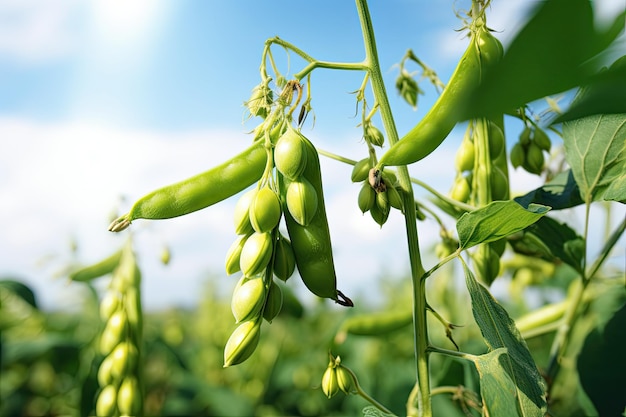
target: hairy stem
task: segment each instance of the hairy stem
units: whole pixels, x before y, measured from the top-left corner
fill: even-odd
[[[417,401],[417,412],[420,417],[432,417],[430,394],[429,367],[428,362],[428,335],[426,318],[427,308],[425,293],[425,282],[421,278],[425,272],[421,260],[415,210],[405,210],[405,223],[407,236],[413,288],[413,305],[414,339],[418,388]],[[373,92],[380,109],[381,116],[390,147],[399,140],[397,131],[380,69],[373,27],[366,0],[356,0],[357,11],[359,15],[366,53],[365,61],[370,75]],[[403,192],[403,202],[406,208],[414,205],[414,197],[409,174],[406,166],[400,166],[398,170],[398,179]]]

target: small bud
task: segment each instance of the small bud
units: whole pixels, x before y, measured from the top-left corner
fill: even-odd
[[[364,181],[358,196],[358,205],[360,210],[364,213],[370,210],[375,203],[376,197],[376,193],[373,188],[369,184],[369,183]]]
[[[255,187],[242,195],[236,203],[234,211],[234,221],[235,231],[237,235],[246,235],[253,231],[252,225],[250,221],[249,212],[251,203],[258,191]]]
[[[322,389],[327,398],[331,398],[338,392],[339,388],[337,377],[337,372],[334,364],[329,364],[329,365],[323,375],[322,380]]]
[[[375,146],[382,147],[384,143],[384,135],[380,130],[370,123],[367,123],[364,130],[364,137],[367,142]]]
[[[549,137],[544,130],[540,129],[541,128],[536,128],[534,132],[533,140],[536,145],[542,150],[548,152],[550,152],[551,146],[551,141]]]
[[[370,166],[370,162],[369,158],[364,158],[356,163],[353,168],[351,175],[351,181],[355,183],[365,181],[368,177]]]
[[[227,274],[231,275],[241,270],[240,265],[240,259],[242,250],[245,243],[248,237],[247,235],[242,235],[237,238],[233,243],[229,249],[226,255],[225,268]]]
[[[241,270],[246,277],[251,277],[259,274],[263,272],[269,263],[271,259],[273,243],[271,237],[271,233],[258,233],[256,232],[249,236],[243,246],[240,258],[240,264]]]
[[[346,394],[350,394],[353,386],[354,386],[353,375],[343,366],[340,365],[335,368],[337,376],[337,383],[340,390]]]
[[[265,285],[261,277],[254,277],[252,278],[242,277],[233,292],[231,304],[231,309],[237,323],[256,318],[259,314],[265,302]]]

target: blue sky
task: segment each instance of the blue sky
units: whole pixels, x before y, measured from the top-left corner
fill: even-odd
[[[52,275],[71,259],[69,241],[78,241],[78,259],[87,263],[105,256],[120,246],[125,238],[105,231],[112,213],[127,211],[133,201],[151,190],[208,169],[247,146],[256,120],[245,121],[243,103],[259,80],[259,65],[265,40],[278,35],[320,60],[357,62],[364,58],[359,22],[353,1],[286,2],[220,1],[107,0],[0,0],[0,228],[1,275],[17,277],[33,285],[45,306],[74,305],[82,289]],[[166,222],[137,221],[132,227],[144,270],[144,292],[148,308],[194,302],[208,274],[233,286],[236,278],[221,277],[225,253],[235,237],[230,221],[236,197],[204,211]],[[403,103],[392,88],[398,71],[394,66],[410,47],[446,81],[467,44],[452,8],[466,9],[470,1],[370,1],[380,60],[400,134],[410,129],[437,98],[433,88],[426,84],[416,112]],[[328,181],[327,200],[340,282],[356,294],[376,285],[376,279],[387,273],[406,273],[406,255],[396,249],[404,237],[401,218],[396,212],[381,231],[370,218],[361,216],[356,205],[357,186],[349,182],[350,167],[323,159],[323,172]],[[311,116],[303,131],[319,146],[355,160],[367,156],[356,127],[354,92],[362,81],[363,73],[319,70],[312,75],[315,126]],[[455,173],[442,160],[449,161],[463,132],[458,128],[440,150],[411,170],[414,175],[446,192]],[[523,20],[524,11],[536,2],[495,0],[488,22],[506,46]],[[282,70],[291,74],[301,69],[304,63],[292,54],[288,68],[282,49],[273,49]],[[596,2],[600,16],[610,16],[624,4],[622,0]],[[518,172],[511,183],[524,191],[539,183],[536,179]],[[158,265],[158,254],[165,243],[172,248],[172,263],[166,268]],[[428,242],[439,232],[433,223],[421,225],[423,241]],[[380,249],[381,257],[361,256],[372,244]]]

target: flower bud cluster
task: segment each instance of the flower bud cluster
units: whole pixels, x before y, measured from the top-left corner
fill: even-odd
[[[519,137],[518,142],[512,147],[510,156],[511,163],[516,169],[520,166],[525,170],[531,174],[540,175],[543,171],[545,163],[544,151],[549,153],[551,148],[551,140],[545,131],[536,125],[531,125],[524,128]]]
[[[403,203],[397,178],[393,172],[389,171],[380,171],[373,167],[369,157],[359,161],[354,165],[351,176],[352,182],[361,182],[361,188],[358,195],[358,204],[359,208],[363,214],[369,212],[374,221],[381,226],[387,221],[391,208],[395,208],[403,212]]]
[[[118,265],[114,271],[110,287],[100,303],[100,315],[105,324],[100,340],[99,349],[104,358],[99,368],[97,378],[101,389],[96,400],[96,415],[101,416],[128,415],[140,415],[143,407],[140,378],[140,350],[142,335],[142,316],[140,292],[141,275],[130,243],[124,249]]]

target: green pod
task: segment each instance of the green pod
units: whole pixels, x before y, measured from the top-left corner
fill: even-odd
[[[262,141],[257,141],[244,151],[227,161],[209,170],[180,182],[163,187],[146,195],[133,204],[129,212],[113,221],[109,227],[109,231],[118,232],[127,228],[135,219],[166,219],[181,216],[210,206],[236,194],[254,183],[260,179],[265,169],[267,158],[267,152]]]
[[[75,270],[69,274],[69,279],[73,281],[82,282],[88,282],[96,278],[112,273],[118,265],[120,261],[122,253],[122,250],[118,250],[113,254],[106,258],[94,264]]]
[[[250,207],[258,192],[258,188],[253,188],[244,193],[239,199],[235,205],[233,216],[233,221],[235,228],[235,233],[238,235],[245,235],[250,234],[253,230],[252,224],[250,218]]]
[[[266,301],[263,310],[263,318],[270,323],[271,323],[276,316],[280,313],[282,306],[283,302],[283,298],[282,291],[279,285],[272,280],[272,282],[269,288]]]
[[[472,254],[472,258],[474,265],[476,274],[479,280],[488,287],[492,284],[499,274],[500,270],[500,257],[494,248],[493,248],[487,244],[485,244],[478,247],[476,251]]]
[[[265,302],[266,296],[266,290],[263,278],[259,277],[248,278],[244,276],[240,280],[235,288],[231,301],[231,309],[237,323],[256,318],[259,314]]]
[[[453,199],[464,203],[468,201],[471,193],[471,174],[469,175],[459,175],[456,177],[449,195]]]
[[[121,299],[119,294],[115,291],[109,291],[104,296],[100,303],[99,309],[100,317],[103,321],[107,321],[119,308],[121,304]]]
[[[389,204],[386,200],[386,197],[381,197],[381,193],[377,193],[376,198],[375,204],[371,208],[369,212],[372,218],[378,225],[382,227],[386,222],[388,218],[390,212],[389,208]]]
[[[488,124],[488,141],[489,145],[490,159],[493,160],[497,159],[502,153],[504,149],[504,142],[505,144],[504,134],[502,130],[496,123],[489,121]]]
[[[123,341],[116,346],[108,357],[112,359],[110,371],[111,375],[115,381],[119,381],[128,374],[134,374],[138,363],[138,351],[134,344],[126,341]]]
[[[302,226],[307,226],[314,218],[318,209],[318,198],[317,193],[314,187],[306,178],[302,177],[295,181],[293,181],[288,185],[285,198],[288,211],[292,217]]]
[[[128,316],[124,310],[118,310],[110,317],[101,336],[100,345],[100,352],[104,355],[108,355],[118,343],[122,341],[126,334],[128,327]]]
[[[289,126],[285,132],[279,138],[274,149],[274,162],[276,167],[279,172],[288,178],[295,180],[301,175],[305,168],[307,160],[306,153],[306,147],[299,132]]]
[[[111,374],[111,370],[113,363],[113,358],[110,354],[104,358],[98,370],[97,377],[98,383],[100,387],[105,387],[108,385],[113,383],[113,375]]]
[[[525,160],[525,150],[521,142],[517,142],[512,148],[510,152],[510,160],[513,167],[516,168],[524,164]]]
[[[224,349],[224,367],[227,367],[241,363],[248,359],[256,349],[260,338],[260,320],[251,320],[242,323],[234,330],[227,342]]]
[[[323,375],[322,380],[321,386],[324,393],[329,399],[335,395],[339,391],[339,387],[337,377],[337,372],[334,364],[330,365],[330,363]]]
[[[238,237],[233,243],[229,249],[226,255],[225,268],[227,274],[231,275],[241,270],[240,265],[240,259],[242,250],[245,243],[249,235],[244,235]]]
[[[273,273],[279,280],[286,281],[292,276],[295,271],[296,264],[294,252],[290,241],[279,233],[278,239],[275,244],[274,250],[273,269]]]
[[[533,140],[528,146],[526,150],[525,161],[523,165],[522,165],[525,170],[533,174],[540,175],[543,169],[544,163],[545,162],[543,152],[535,143]]]
[[[364,181],[358,196],[358,206],[362,213],[369,211],[374,205],[376,200],[376,193],[367,181]]]
[[[381,336],[393,331],[400,329],[409,325],[412,321],[412,312],[409,308],[408,310],[389,311],[351,316],[345,320],[341,327],[340,331],[355,335],[368,336]]]
[[[466,134],[459,148],[456,153],[455,158],[455,166],[458,172],[469,171],[474,168],[475,154],[475,147],[470,135]]]
[[[250,205],[249,212],[249,216],[252,227],[257,232],[262,233],[272,231],[279,223],[282,212],[279,198],[275,192],[268,187],[263,187],[256,194]]]
[[[125,306],[128,318],[128,323],[131,331],[130,333],[131,339],[138,347],[140,343],[143,326],[143,316],[141,304],[141,296],[139,288],[132,287],[127,290],[124,298]]]
[[[537,127],[534,132],[533,139],[534,143],[543,151],[550,152],[551,146],[551,141],[549,137],[543,129]]]
[[[371,169],[370,162],[370,158],[365,158],[355,163],[352,170],[351,177],[351,181],[355,183],[364,181],[368,178],[370,167]]]
[[[240,264],[241,270],[246,277],[251,277],[262,273],[270,262],[273,249],[273,243],[271,233],[258,233],[256,232],[250,235],[244,244],[240,257]]]
[[[472,34],[469,45],[439,98],[420,122],[389,149],[379,160],[379,166],[407,165],[419,161],[433,152],[447,137],[458,121],[462,120],[464,116],[464,109],[472,91],[480,84],[481,76],[484,66],[481,69],[481,59],[478,40],[487,29],[481,28]]]
[[[141,415],[142,403],[142,395],[138,381],[135,376],[127,376],[122,382],[117,394],[117,403],[118,409],[121,415],[133,416],[137,416]]]
[[[387,195],[389,203],[392,207],[403,212],[403,201],[401,196],[400,193],[396,187],[387,185]]]
[[[492,168],[490,180],[491,192],[492,200],[504,200],[509,193],[509,189],[508,180],[506,174],[496,166],[493,166]]]
[[[318,197],[318,204],[317,213],[309,224],[305,226],[296,221],[288,210],[284,208],[285,220],[294,253],[297,268],[304,283],[311,292],[320,297],[338,300],[338,292],[336,286],[336,275],[332,252],[332,246],[325,208],[319,159],[316,149],[308,139],[304,138],[307,145],[307,163],[303,175],[313,187]],[[285,208],[287,204],[285,195],[291,182],[288,178],[278,175],[281,198]]]
[[[106,385],[100,393],[96,402],[96,409],[95,409],[97,417],[106,417],[115,416],[117,409],[117,391],[115,386],[111,385]]]

